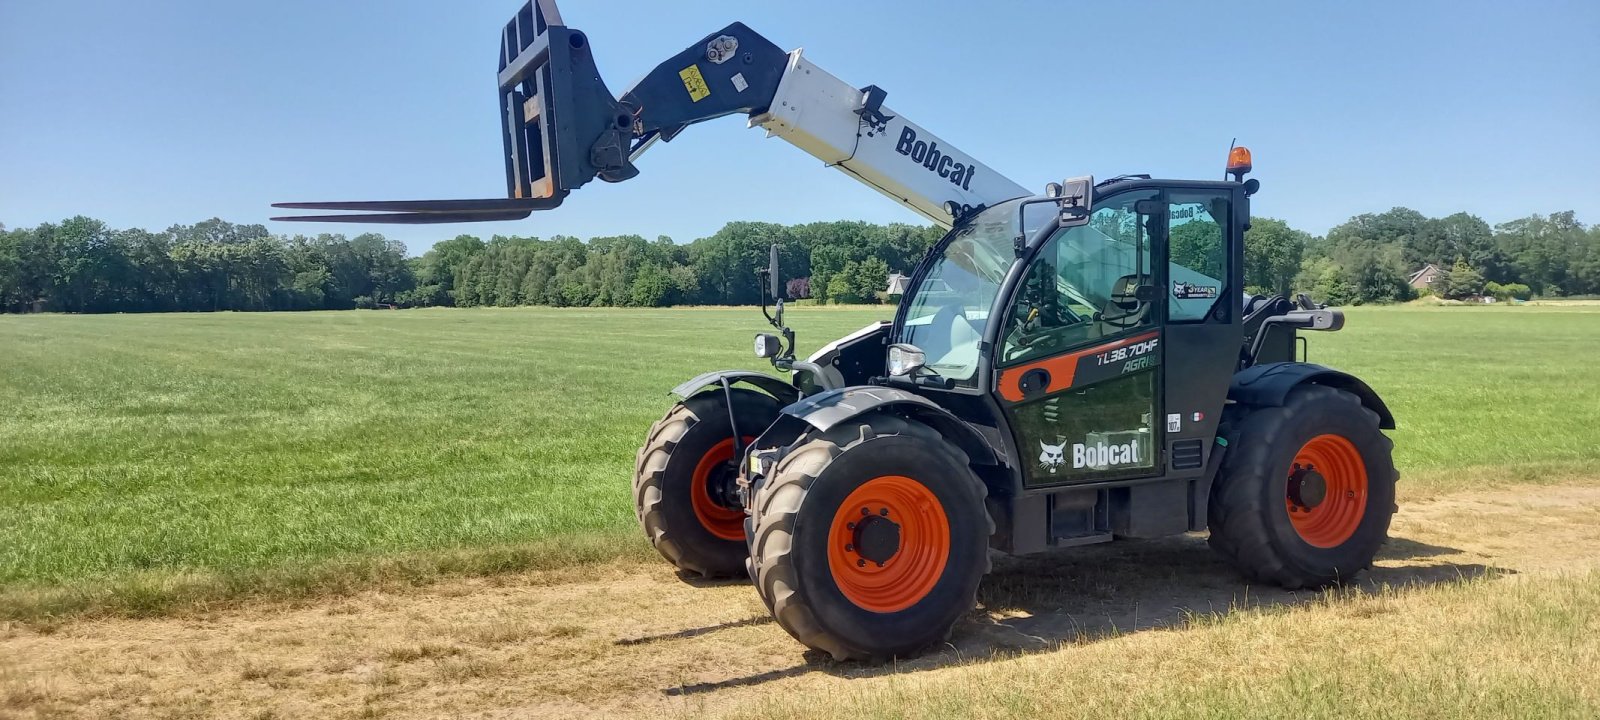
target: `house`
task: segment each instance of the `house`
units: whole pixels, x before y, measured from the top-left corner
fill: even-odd
[[[891,273],[888,277],[888,282],[885,295],[904,295],[908,289],[911,277],[900,273]],[[926,280],[922,288],[923,292],[929,293],[952,292],[950,286],[941,278],[931,278]]]
[[[1435,280],[1437,280],[1441,272],[1440,268],[1434,264],[1428,263],[1419,270],[1410,275],[1408,281],[1411,287],[1415,289],[1420,290],[1430,287]]]

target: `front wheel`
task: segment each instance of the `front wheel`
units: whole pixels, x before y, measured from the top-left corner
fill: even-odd
[[[1397,474],[1392,461],[1392,442],[1381,432],[1377,415],[1352,394],[1334,388],[1311,385],[1293,389],[1283,407],[1254,408],[1240,420],[1212,496],[1209,511],[1210,545],[1248,577],[1292,589],[1324,586],[1344,581],[1369,566],[1385,540],[1394,509]]]
[[[989,567],[987,547],[993,527],[984,505],[986,489],[969,467],[967,457],[927,425],[891,416],[875,415],[799,439],[757,487],[752,502],[751,573],[760,594],[780,626],[805,645],[831,654],[836,659],[880,660],[917,651],[948,636],[955,623],[974,606],[977,586]]]
[[[730,393],[708,392],[695,395],[675,405],[650,431],[645,444],[638,452],[633,488],[636,515],[649,542],[667,560],[680,569],[706,577],[735,577],[744,573],[747,548],[743,525],[745,514],[737,500],[736,485],[740,459],[735,456],[734,433],[727,402],[730,394],[743,446],[747,446],[779,415],[779,402],[769,396],[737,388]]]

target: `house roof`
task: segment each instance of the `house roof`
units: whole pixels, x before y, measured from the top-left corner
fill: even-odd
[[[1418,270],[1410,275],[1407,282],[1415,283],[1426,275],[1431,271],[1438,272],[1438,267],[1432,263],[1428,263]]]

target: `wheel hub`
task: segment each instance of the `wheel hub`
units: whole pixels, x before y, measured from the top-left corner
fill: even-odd
[[[1302,467],[1297,464],[1289,479],[1288,488],[1289,499],[1296,505],[1308,509],[1313,509],[1319,506],[1326,499],[1327,491],[1327,482],[1323,475],[1312,465]]]
[[[1369,484],[1363,457],[1353,442],[1342,435],[1327,433],[1309,439],[1296,454],[1285,482],[1284,501],[1288,518],[1299,537],[1314,548],[1337,548],[1356,534],[1365,516]]]
[[[856,523],[851,535],[853,551],[866,561],[882,565],[899,553],[901,538],[901,527],[882,514],[874,513],[868,508],[863,508],[863,513],[869,513]],[[886,512],[886,508],[879,511]]]
[[[735,442],[731,436],[709,448],[702,456],[693,471],[690,487],[687,491],[694,514],[706,531],[723,540],[744,541],[744,512],[738,497],[737,477],[739,466],[734,452]],[[750,442],[754,438],[747,438],[745,442]]]
[[[939,496],[929,487],[908,476],[886,475],[869,479],[858,486],[837,505],[827,536],[827,567],[839,593],[860,609],[878,613],[896,613],[923,601],[939,582],[952,555],[952,526]]]
[[[710,471],[707,483],[707,489],[712,501],[723,508],[742,511],[743,507],[738,494],[737,478],[739,469],[737,461],[730,460],[716,466]]]

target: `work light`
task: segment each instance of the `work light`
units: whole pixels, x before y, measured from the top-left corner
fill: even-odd
[[[754,351],[757,358],[771,358],[776,356],[780,353],[781,345],[779,339],[775,336],[770,334],[757,334],[754,339]]]

